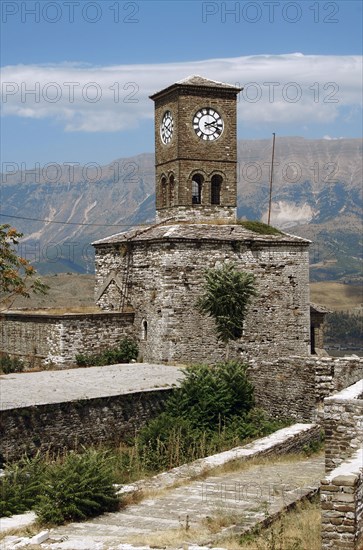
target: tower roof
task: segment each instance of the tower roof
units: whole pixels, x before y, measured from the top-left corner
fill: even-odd
[[[308,246],[311,241],[303,238],[285,233],[277,234],[259,234],[253,231],[249,230],[238,224],[218,224],[196,223],[185,222],[179,223],[171,220],[162,223],[146,226],[141,229],[137,229],[113,235],[109,237],[93,242],[93,246],[121,244],[127,242],[163,242],[168,241],[225,242],[255,243],[257,245],[289,245]]]
[[[154,100],[176,89],[187,88],[196,88],[200,90],[202,88],[212,90],[218,89],[236,94],[240,92],[243,88],[232,85],[218,81],[207,79],[198,75],[191,75],[181,80],[180,80],[164,89],[157,92],[150,96],[150,99]]]

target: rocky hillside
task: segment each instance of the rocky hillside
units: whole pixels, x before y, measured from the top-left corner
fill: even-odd
[[[1,213],[20,218],[0,218],[2,223],[11,223],[26,234],[21,247],[22,254],[35,261],[38,269],[43,273],[64,271],[91,272],[93,268],[93,250],[89,243],[96,239],[124,230],[126,225],[142,224],[154,219],[154,155],[142,154],[131,158],[119,159],[101,169],[72,169],[64,165],[57,172],[51,168],[35,173],[18,173],[2,177],[1,196]],[[360,216],[362,205],[362,143],[361,139],[309,140],[297,137],[276,138],[273,186],[272,223],[292,233],[306,237],[314,241],[311,248],[312,280],[328,279],[353,280],[359,277],[362,257]],[[240,217],[267,220],[271,155],[271,140],[241,140],[238,144],[239,161],[238,174],[238,213]]]

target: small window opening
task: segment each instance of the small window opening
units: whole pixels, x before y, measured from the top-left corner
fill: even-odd
[[[146,341],[147,340],[148,324],[146,320],[143,320],[142,323],[142,340]]]
[[[203,177],[199,174],[195,174],[192,179],[192,204],[201,204],[202,193],[202,189]]]
[[[162,177],[161,182],[161,189],[162,207],[168,206],[167,205],[167,181],[165,177]]]
[[[213,175],[211,179],[211,204],[214,205],[219,205],[220,203],[221,189],[223,178],[219,175]]]
[[[169,205],[172,206],[174,205],[174,193],[175,195],[174,188],[174,177],[172,174],[169,178]]]

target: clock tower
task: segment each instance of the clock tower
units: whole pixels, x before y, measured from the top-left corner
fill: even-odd
[[[237,161],[236,112],[237,94],[243,89],[231,85],[206,79],[199,76],[191,76],[174,84],[150,96],[155,103],[156,194],[156,208],[157,222],[168,219],[195,220],[221,220],[236,221],[237,191]]]

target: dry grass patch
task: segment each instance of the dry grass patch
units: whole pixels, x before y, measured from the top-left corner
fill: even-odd
[[[226,548],[231,549],[237,548],[243,550],[321,550],[321,515],[320,504],[317,500],[313,502],[305,501],[299,505],[292,511],[283,515],[280,519],[267,529],[261,530],[260,534],[243,536],[239,538],[239,546],[235,547],[226,545]]]
[[[285,514],[270,527],[265,529],[261,528],[258,532],[242,536],[236,535],[221,536],[223,529],[235,524],[242,525],[246,521],[242,514],[229,514],[222,511],[220,515],[212,518],[207,518],[202,524],[195,527],[190,525],[190,519],[186,517],[180,518],[180,528],[146,535],[130,537],[129,543],[149,546],[157,548],[176,547],[187,549],[189,544],[210,545],[222,547],[228,550],[321,550],[320,531],[320,503],[305,501],[296,506],[294,510]]]
[[[329,281],[324,282],[316,282],[310,284],[310,291],[311,301],[314,303],[320,304],[334,311],[351,311],[363,302],[362,285],[352,285]]]

